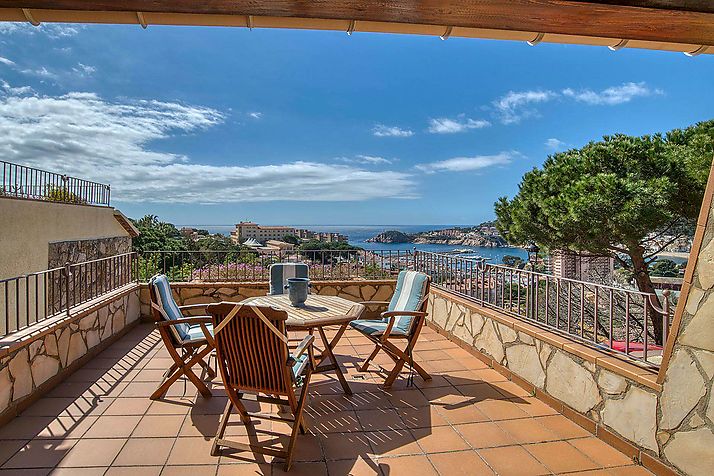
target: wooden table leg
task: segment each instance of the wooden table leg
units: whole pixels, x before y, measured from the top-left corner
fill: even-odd
[[[333,338],[329,342],[329,344],[326,343],[326,336],[321,338],[326,344],[325,345],[330,347],[330,349],[334,349],[337,344],[347,328],[348,324],[342,324]],[[317,363],[318,366],[327,360],[328,356],[321,352],[320,357]],[[322,330],[322,326],[318,329]]]
[[[352,392],[345,378],[341,368],[333,352],[333,348],[338,342],[340,337],[345,331],[347,324],[344,324],[340,329],[335,337],[330,342],[328,339],[322,326],[317,328],[325,347],[317,367],[315,371],[320,372],[328,370],[334,370],[343,389],[347,395],[352,395]],[[333,363],[326,365],[322,365],[322,362],[328,359]]]

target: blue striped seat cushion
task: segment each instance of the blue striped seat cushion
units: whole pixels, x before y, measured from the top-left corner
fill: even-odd
[[[425,283],[428,278],[426,274],[413,271],[401,271],[398,276],[396,288],[388,307],[387,311],[418,311],[424,296]],[[385,331],[390,319],[389,317],[377,320],[355,320],[350,322],[350,326],[366,335],[375,336],[382,335]],[[409,335],[413,316],[396,316],[394,325],[389,335]]]
[[[182,342],[184,344],[194,343],[206,340],[205,335],[199,324],[189,325],[188,331],[186,337]],[[207,329],[212,336],[213,334],[213,328],[212,324],[206,324]]]
[[[308,278],[308,265],[304,263],[278,263],[270,266],[270,295],[282,294],[286,293],[284,287],[287,283],[287,279],[295,277],[302,278]]]
[[[158,301],[156,304],[162,308],[165,316],[170,320],[180,319],[184,317],[174,299],[171,290],[167,277],[161,273],[151,278],[150,285],[153,286]],[[180,342],[186,341],[189,337],[190,326],[187,324],[176,324],[169,327],[176,338]]]
[[[399,273],[395,291],[388,307],[388,311],[418,311],[419,305],[422,301],[424,297],[425,282],[429,279],[426,274],[414,271],[405,271]],[[392,333],[399,333],[408,334],[410,330],[413,316],[396,316]],[[388,322],[386,317],[383,321]]]
[[[299,377],[297,373],[300,369],[300,367],[303,363],[309,356],[307,353],[303,353],[303,354],[296,358],[296,359],[293,357],[295,361],[294,366],[293,364],[292,369],[293,377],[295,378]]]
[[[381,320],[354,320],[350,322],[350,326],[355,329],[364,334],[372,336],[377,336],[381,335],[385,332],[388,322]],[[406,335],[405,332],[399,329],[393,328],[389,335]]]

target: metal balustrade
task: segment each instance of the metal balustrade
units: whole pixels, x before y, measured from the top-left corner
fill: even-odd
[[[11,163],[4,161],[0,161],[0,196],[28,199],[87,205],[95,205],[108,206],[110,202],[110,185],[90,181],[48,171]]]
[[[137,253],[126,253],[109,257],[73,264],[68,263],[62,267],[0,280],[0,337],[20,331],[47,319],[65,314],[69,317],[70,309],[137,281]]]
[[[659,364],[671,317],[670,292],[666,290],[660,296],[635,290],[558,277],[529,270],[489,264],[482,260],[421,251],[415,254],[414,268],[430,275],[436,287],[450,291],[482,305],[560,333],[592,346],[620,353],[655,366]]]

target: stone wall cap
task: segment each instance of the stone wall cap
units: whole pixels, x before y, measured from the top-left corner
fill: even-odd
[[[195,281],[191,282],[171,282],[172,287],[183,288],[200,287],[209,288],[230,287],[228,288],[239,287],[247,287],[251,288],[266,287],[269,285],[268,281]],[[316,286],[342,285],[347,283],[355,285],[365,285],[378,284],[376,285],[392,284],[396,282],[396,279],[371,280],[359,279],[331,280],[311,280],[312,284]],[[144,288],[148,287],[148,282],[143,282],[139,284]]]

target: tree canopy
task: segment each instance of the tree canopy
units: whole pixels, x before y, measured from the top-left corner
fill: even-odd
[[[502,196],[495,204],[497,228],[511,244],[523,244],[533,241],[546,248],[577,251],[612,256],[624,267],[632,269],[639,290],[653,292],[648,268],[655,255],[677,238],[692,232],[699,212],[714,152],[714,120],[665,133],[638,137],[617,134],[575,149],[549,156],[541,168],[536,168],[524,175],[517,195],[511,199]]]
[[[675,130],[663,135],[635,137],[623,135],[605,136],[602,141],[590,143],[580,149],[575,149],[549,156],[541,169],[534,169],[524,176],[517,195],[511,200],[502,197],[495,204],[498,229],[509,242],[519,244],[533,241],[551,248],[607,254],[626,251],[645,244],[652,233],[675,234],[694,224],[699,211],[714,150],[714,121],[707,121],[683,130]]]
[[[134,250],[139,252],[150,251],[183,251],[187,250],[186,241],[179,231],[173,224],[160,221],[158,217],[154,215],[146,215],[140,219],[132,221],[139,231],[140,235],[132,239]]]

